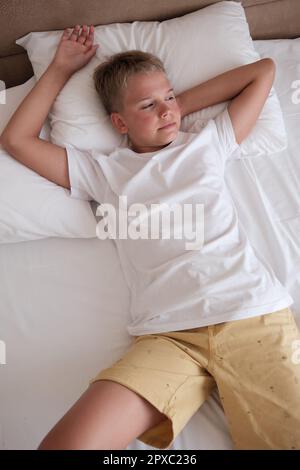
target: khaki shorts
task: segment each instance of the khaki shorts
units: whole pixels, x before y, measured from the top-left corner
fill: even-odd
[[[137,438],[144,443],[160,449],[168,448],[190,419],[217,385],[220,397],[228,422],[235,449],[300,449],[300,335],[289,307],[279,311],[252,318],[192,329],[134,337],[133,344],[121,359],[109,368],[101,371],[90,383],[99,380],[112,380],[127,387],[147,400],[162,413],[166,415],[166,419]]]

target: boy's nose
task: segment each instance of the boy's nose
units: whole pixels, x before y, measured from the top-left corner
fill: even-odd
[[[160,118],[161,117],[165,117],[167,116],[169,112],[169,108],[167,104],[165,103],[163,103],[160,108],[159,111]]]

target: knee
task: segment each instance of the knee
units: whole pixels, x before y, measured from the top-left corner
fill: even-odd
[[[41,442],[38,447],[37,450],[58,450],[58,448],[55,442],[55,440],[45,437]]]
[[[38,447],[37,450],[75,450],[76,446],[68,441],[64,436],[62,436],[58,433],[49,433],[41,442]]]

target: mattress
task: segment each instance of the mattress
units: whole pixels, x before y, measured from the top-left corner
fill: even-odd
[[[0,363],[0,449],[35,449],[44,436],[87,388],[89,380],[101,370],[111,365],[126,351],[132,340],[126,329],[129,319],[129,292],[122,271],[113,240],[48,238],[39,240],[0,245],[0,336],[2,356]],[[300,123],[300,100],[295,99],[295,85],[300,76],[300,38],[292,40],[272,40],[254,41],[255,47],[262,57],[273,57],[277,66],[275,86],[282,108],[288,137],[288,149],[272,155],[228,162],[225,176],[241,221],[258,256],[268,266],[272,269],[294,299],[294,303],[291,307],[300,326]],[[232,449],[232,442],[217,391],[216,390],[190,420],[169,449],[179,450]],[[135,439],[126,449],[154,449]]]

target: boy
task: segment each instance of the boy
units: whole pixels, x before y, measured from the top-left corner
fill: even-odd
[[[95,70],[95,84],[114,126],[126,139],[123,146],[108,156],[80,151],[70,146],[65,149],[39,139],[39,132],[55,98],[70,76],[86,64],[95,53],[92,28],[77,25],[71,33],[64,32],[52,63],[11,119],[1,137],[1,143],[14,157],[43,176],[72,191],[73,196],[117,205],[120,196],[127,196],[129,203],[203,203],[205,212],[204,243],[202,249],[188,251],[181,240],[116,240],[125,276],[132,291],[132,322],[128,330],[135,338],[128,352],[111,367],[99,373],[91,382],[90,387],[42,441],[38,449],[125,449],[135,437],[152,446],[164,449],[168,447],[217,384],[236,449],[300,449],[300,370],[291,359],[295,342],[300,336],[289,307],[293,301],[281,284],[258,260],[238,222],[235,210],[224,182],[225,162],[249,133],[258,118],[274,80],[275,68],[272,59],[264,59],[229,71],[175,97],[161,62],[153,56],[135,51],[115,56]],[[193,133],[179,132],[181,118],[197,110],[230,99],[229,107],[202,130],[195,124]]]

